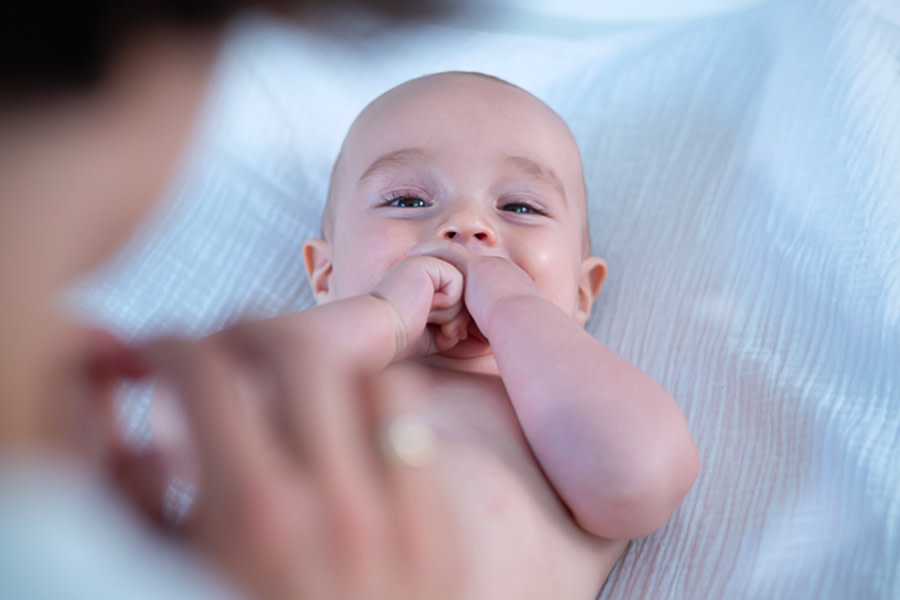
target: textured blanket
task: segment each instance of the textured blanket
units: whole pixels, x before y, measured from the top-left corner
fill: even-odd
[[[594,251],[608,261],[610,274],[587,327],[592,334],[659,380],[682,405],[702,453],[702,474],[684,503],[664,529],[631,545],[599,596],[604,599],[892,600],[900,597],[900,4],[894,1],[785,0],[704,18],[615,27],[577,27],[577,35],[559,35],[534,26],[475,26],[467,22],[380,29],[360,19],[346,23],[343,40],[253,18],[232,30],[201,121],[167,206],[152,216],[121,257],[78,286],[73,294],[85,315],[133,339],[171,330],[201,336],[248,312],[266,317],[312,306],[301,262],[301,243],[317,233],[331,164],[352,118],[377,94],[413,76],[450,69],[478,70],[505,78],[540,96],[566,119],[583,148]],[[146,392],[130,392],[124,413],[138,436],[147,436]]]

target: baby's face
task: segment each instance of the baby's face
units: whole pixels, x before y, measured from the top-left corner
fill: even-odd
[[[386,94],[370,106],[350,129],[333,181],[331,214],[326,218],[325,231],[332,268],[327,291],[316,293],[320,302],[369,293],[391,266],[406,256],[405,249],[435,239],[446,239],[466,245],[474,253],[504,257],[518,265],[533,279],[542,295],[582,322],[586,319],[578,290],[588,268],[603,268],[600,260],[587,256],[585,194],[578,147],[563,121],[545,105],[519,89],[482,77],[458,74],[444,74],[410,82]]]

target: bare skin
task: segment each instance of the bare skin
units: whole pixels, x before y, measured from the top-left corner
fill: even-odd
[[[462,74],[444,74],[416,80],[386,93],[363,112],[349,133],[334,178],[324,239],[306,244],[306,265],[320,307],[303,315],[317,320],[318,339],[339,341],[351,336],[370,341],[352,361],[385,357],[415,363],[428,379],[427,413],[443,444],[438,467],[460,512],[461,545],[468,562],[464,598],[593,598],[629,540],[659,529],[676,508],[696,478],[699,455],[676,403],[656,382],[584,332],[583,327],[605,275],[605,264],[585,251],[586,203],[578,147],[562,120],[539,101],[520,90],[488,78]],[[355,330],[373,296],[393,309],[394,341]],[[373,306],[369,322],[387,321]],[[322,319],[330,302],[335,320]]]
[[[594,598],[629,540],[646,535],[664,525],[693,484],[699,467],[698,452],[677,404],[655,381],[586,333],[583,328],[607,271],[604,262],[588,254],[585,193],[577,144],[561,119],[539,100],[508,84],[472,74],[443,74],[410,81],[378,98],[360,115],[348,134],[334,176],[321,239],[308,240],[303,258],[319,307],[267,323],[317,353],[371,374],[400,363],[425,382],[424,415],[438,434],[440,452],[434,466],[456,510],[465,565],[462,598]]]
[[[161,28],[135,37],[114,58],[103,84],[91,92],[61,94],[9,108],[0,104],[0,264],[0,291],[3,299],[0,324],[0,453],[19,453],[52,449],[72,456],[85,454],[98,436],[83,436],[79,429],[87,426],[96,403],[85,401],[110,382],[95,380],[101,370],[105,379],[115,376],[123,349],[107,335],[81,329],[59,314],[56,293],[97,265],[123,243],[158,196],[182,146],[204,90],[217,46],[216,32],[185,32]]]
[[[118,434],[112,400],[120,380],[152,376],[165,378],[180,397],[195,448],[198,479],[204,491],[180,540],[253,599],[283,600],[449,600],[455,596],[457,546],[454,541],[454,524],[431,468],[405,469],[371,452],[376,424],[412,411],[419,396],[409,379],[393,383],[388,373],[351,384],[344,366],[327,360],[309,361],[299,368],[289,360],[299,351],[267,324],[239,323],[215,340],[164,339],[130,347],[106,332],[79,327],[60,314],[57,296],[65,286],[114,253],[156,199],[175,163],[203,93],[218,47],[218,31],[147,26],[124,37],[106,74],[93,88],[43,96],[16,105],[0,96],[0,362],[0,490],[4,495],[55,493],[47,523],[71,518],[71,512],[51,509],[67,502],[71,475],[115,503],[126,499],[108,487],[113,481],[149,519],[132,529],[122,518],[140,513],[129,510],[97,523],[100,548],[123,530],[137,536],[128,553],[146,552],[148,574],[160,572],[160,591],[176,588],[207,598],[193,581],[153,569],[161,563],[154,535],[141,542],[143,527],[159,520],[166,465],[154,452],[134,452]],[[245,418],[240,406],[260,369],[278,385],[281,404],[295,408],[275,429]],[[83,541],[62,528],[59,546],[23,575],[36,584],[0,577],[0,596],[49,593],[37,574],[68,558],[65,548]],[[105,569],[86,553],[81,570],[65,569],[72,595],[84,597],[84,582]],[[52,468],[66,474],[53,489],[8,476],[12,472],[34,472],[36,482],[53,482]],[[19,519],[16,510],[0,515],[0,528]],[[76,491],[71,499],[80,515],[83,496]],[[117,581],[150,579],[125,572]],[[2,552],[16,552],[4,538]]]
[[[543,599],[554,598],[593,599],[628,542],[602,539],[587,533],[574,522],[566,506],[554,492],[533,454],[499,377],[487,375],[471,375],[461,378],[457,372],[425,367],[429,377],[428,417],[439,436],[441,452],[434,469],[444,480],[450,501],[456,510],[466,578],[460,598],[472,599],[503,598]]]

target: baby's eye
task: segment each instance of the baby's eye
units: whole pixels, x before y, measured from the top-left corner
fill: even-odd
[[[403,208],[421,208],[429,206],[426,201],[420,198],[412,196],[401,195],[399,196],[387,199],[384,205],[387,206]]]
[[[533,214],[546,215],[546,212],[539,208],[530,204],[519,202],[511,202],[501,206],[499,210],[513,212],[519,214]]]

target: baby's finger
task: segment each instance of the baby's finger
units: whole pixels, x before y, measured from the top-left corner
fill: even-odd
[[[440,352],[444,352],[452,348],[469,337],[468,332],[469,317],[467,311],[462,311],[457,318],[447,323],[440,325],[434,333],[436,351]]]
[[[432,240],[421,244],[411,247],[406,250],[407,256],[430,256],[441,260],[450,264],[466,276],[469,262],[476,256],[462,244],[446,240]]]
[[[434,292],[431,309],[439,311],[453,308],[462,302],[464,287],[464,281],[462,273],[452,264],[430,256],[426,263],[426,272],[431,279],[434,287]]]
[[[448,324],[455,319],[457,319],[464,310],[464,305],[461,301],[442,309],[432,309],[428,316],[427,323],[441,325]]]

